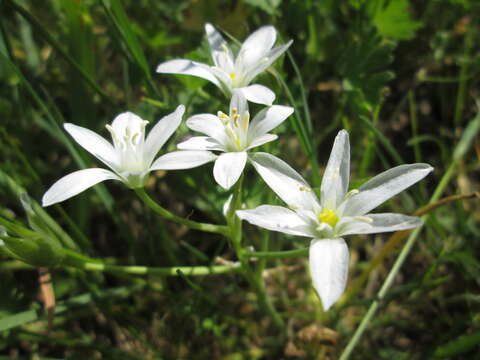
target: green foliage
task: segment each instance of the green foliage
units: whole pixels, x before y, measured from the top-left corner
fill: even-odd
[[[480,332],[478,330],[470,334],[466,334],[459,337],[445,344],[438,347],[433,354],[433,358],[450,358],[454,356],[458,356],[466,353],[477,348],[480,341]]]
[[[250,259],[253,278],[264,280],[267,293],[289,330],[285,338],[273,326],[273,320],[260,306],[259,292],[234,272],[192,278],[180,270],[175,278],[144,269],[186,266],[209,268],[238,262],[231,244],[218,234],[193,231],[156,216],[139,201],[131,191],[114,182],[99,186],[65,203],[44,209],[38,203],[48,186],[70,171],[102,165],[75,143],[61,126],[68,121],[107,135],[104,126],[123,110],[137,112],[153,123],[183,102],[189,115],[227,110],[229,101],[215,86],[199,78],[154,73],[159,62],[182,57],[203,62],[211,61],[202,26],[210,22],[239,42],[261,25],[272,24],[278,29],[278,42],[295,41],[287,54],[257,81],[276,91],[275,104],[295,106],[295,112],[277,133],[280,139],[260,150],[277,154],[318,187],[334,134],[341,128],[349,130],[352,146],[352,188],[356,188],[377,172],[399,163],[429,162],[436,170],[424,184],[384,206],[383,212],[417,211],[435,196],[472,195],[460,200],[450,200],[429,211],[429,217],[405,263],[353,353],[352,359],[384,359],[475,358],[478,351],[480,315],[478,292],[480,238],[478,189],[480,116],[474,99],[479,93],[478,2],[471,0],[441,0],[422,2],[404,0],[294,1],[267,0],[213,1],[52,0],[48,2],[5,0],[0,2],[0,234],[4,245],[0,247],[0,353],[12,358],[133,359],[224,359],[339,358],[388,274],[405,240],[388,249],[389,234],[350,237],[350,278],[353,283],[373,264],[359,292],[324,314],[308,277],[307,257]],[[223,206],[230,194],[217,187],[212,177],[212,165],[193,170],[158,172],[151,175],[146,191],[169,211],[188,220],[224,225]],[[243,224],[245,251],[301,251],[309,244],[302,238],[263,231]],[[243,205],[247,208],[280,202],[251,169],[246,172]],[[52,329],[40,298],[37,267],[49,265],[57,304]],[[170,152],[190,134],[184,123],[165,147]],[[385,250],[385,260],[375,265],[372,259]],[[110,271],[86,271],[85,264]],[[129,272],[119,271],[117,266],[129,266]],[[252,115],[261,108],[252,104]]]
[[[423,26],[421,22],[412,20],[410,13],[410,4],[408,0],[393,0],[391,1],[386,0],[377,2],[381,3],[373,14],[373,22],[377,28],[380,35],[389,38],[397,40],[408,40],[414,37],[417,30]]]
[[[395,44],[384,40],[378,35],[374,29],[367,30],[358,37],[353,37],[338,61],[338,70],[342,78],[342,82],[343,88],[352,100],[356,107],[368,113],[372,111],[374,107],[380,104],[383,98],[383,93],[388,82],[394,78],[393,72],[386,69],[393,60],[393,52]]]
[[[413,20],[411,14],[411,5],[409,0],[349,0],[350,4],[358,10],[364,10],[369,17],[381,36],[395,40],[408,40],[414,37],[417,30],[423,26],[422,22]]]

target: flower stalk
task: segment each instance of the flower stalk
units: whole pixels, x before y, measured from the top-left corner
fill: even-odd
[[[137,195],[148,207],[161,216],[168,220],[170,220],[186,226],[191,229],[207,232],[216,233],[226,236],[228,236],[229,232],[228,227],[222,225],[218,225],[198,222],[191,220],[183,218],[172,213],[166,209],[161,206],[150,197],[143,188],[134,189]]]
[[[226,214],[227,221],[230,231],[230,239],[234,248],[241,265],[241,272],[249,283],[255,290],[261,307],[271,318],[276,327],[283,330],[285,329],[285,324],[279,313],[276,310],[271,300],[266,291],[264,282],[262,276],[257,276],[249,264],[247,253],[242,247],[242,228],[241,219],[236,215],[236,211],[241,208],[242,196],[243,174],[235,185],[229,208]]]

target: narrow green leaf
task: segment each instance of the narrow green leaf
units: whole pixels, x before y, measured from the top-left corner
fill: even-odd
[[[44,38],[46,42],[50,44],[72,67],[76,69],[79,73],[90,85],[93,89],[107,101],[111,104],[111,99],[100,87],[78,64],[60,45],[56,39],[48,32],[46,31],[44,26],[34,17],[26,10],[22,7],[18,5],[12,0],[4,0],[4,3],[11,7],[23,17],[28,22],[29,22],[38,34],[40,36]]]
[[[90,293],[86,293],[81,295],[75,296],[65,301],[59,302],[55,308],[54,313],[59,314],[76,307],[87,305],[96,300],[111,298],[121,298],[130,296],[132,293],[142,289],[143,285],[135,285],[128,287],[121,287],[104,290],[101,290],[94,295]],[[5,317],[0,319],[0,331],[7,330],[34,321],[42,319],[46,314],[41,310],[33,309]]]
[[[480,329],[475,332],[470,334],[462,335],[455,339],[449,342],[438,347],[437,348],[434,353],[433,356],[437,358],[451,357],[463,354],[477,347],[480,342]]]
[[[462,158],[470,148],[473,141],[475,137],[480,130],[480,111],[475,117],[475,118],[471,120],[465,129],[459,142],[457,145],[453,154],[453,159],[458,160]]]

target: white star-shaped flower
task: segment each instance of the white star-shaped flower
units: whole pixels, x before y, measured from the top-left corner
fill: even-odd
[[[277,139],[277,135],[268,133],[279,125],[293,112],[293,108],[285,106],[273,105],[262,110],[250,122],[250,116],[247,101],[242,92],[235,90],[230,103],[229,115],[218,111],[218,115],[208,114],[201,114],[190,117],[186,122],[187,126],[192,130],[200,132],[208,136],[197,136],[177,145],[179,149],[190,150],[218,151],[223,153],[216,158],[213,172],[215,180],[224,188],[228,189],[236,183],[243,171],[249,157],[251,149]]]
[[[213,83],[218,87],[228,96],[232,95],[234,89],[240,89],[249,101],[261,104],[272,105],[276,95],[267,87],[257,84],[250,84],[256,76],[265,70],[282,54],[291,46],[292,39],[287,44],[272,48],[276,40],[276,29],[272,26],[265,26],[252,33],[243,43],[236,57],[234,57],[227,43],[220,34],[212,25],[207,23],[205,28],[214,64],[213,66],[185,59],[176,59],[159,64],[156,71],[160,73],[167,73],[191,75],[203,78]]]
[[[349,258],[348,248],[342,236],[354,234],[367,234],[402,230],[414,228],[422,222],[419,218],[395,213],[381,213],[373,214],[369,212],[390,198],[422,179],[434,169],[430,165],[421,163],[401,165],[379,174],[362,185],[359,189],[348,192],[350,165],[350,149],[348,133],[344,129],[337,134],[321,185],[321,196],[319,200],[306,181],[293,169],[283,161],[266,153],[257,153],[252,156],[252,163],[267,184],[289,207],[263,205],[251,210],[241,210],[236,212],[238,216],[252,224],[274,231],[312,238],[309,251],[309,263],[313,284],[326,311],[340,297],[346,287]]]
[[[176,162],[176,169],[185,169],[198,166],[217,158],[214,154],[203,151],[174,152],[162,156],[154,161],[156,155],[164,144],[179,126],[185,109],[181,104],[174,112],[162,118],[153,128],[145,140],[145,127],[149,123],[131,112],[122,113],[115,118],[111,125],[106,126],[112,137],[113,145],[102,137],[90,130],[70,123],[63,124],[65,129],[82,147],[108,166],[111,170],[99,168],[92,168],[76,171],[62,178],[53,184],[44,195],[42,199],[43,206],[48,206],[65,200],[76,195],[100,182],[107,180],[117,180],[121,181],[131,188],[143,187],[150,171],[157,170],[171,170],[163,166],[164,160]]]

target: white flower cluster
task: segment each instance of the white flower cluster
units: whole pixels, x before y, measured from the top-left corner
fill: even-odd
[[[343,129],[337,136],[322,180],[320,200],[301,176],[285,162],[270,154],[250,150],[278,138],[271,131],[293,113],[293,107],[272,105],[276,95],[267,87],[257,84],[250,84],[257,75],[267,69],[293,42],[275,48],[276,32],[272,26],[262,27],[247,38],[235,57],[225,41],[212,25],[207,24],[205,28],[211,51],[214,66],[184,59],[170,60],[159,65],[156,72],[190,75],[204,78],[218,86],[231,100],[228,114],[220,111],[216,114],[198,114],[187,119],[186,124],[192,130],[205,135],[195,136],[177,145],[179,150],[155,158],[160,149],[180,125],[185,109],[182,104],[172,113],[159,120],[145,138],[145,130],[148,122],[129,112],[118,115],[108,127],[113,144],[88,129],[67,123],[64,128],[80,145],[111,169],[92,168],[76,171],[58,180],[43,196],[43,205],[48,206],[65,200],[104,180],[119,180],[131,188],[144,187],[150,171],[188,169],[214,161],[213,175],[217,183],[225,189],[230,189],[239,179],[247,163],[251,164],[270,187],[289,207],[263,205],[251,210],[237,210],[236,215],[250,223],[270,230],[311,238],[309,261],[313,284],[326,311],[341,295],[346,285],[349,258],[348,249],[343,236],[354,234],[365,234],[410,229],[420,224],[419,218],[389,213],[373,214],[369,212],[388,199],[425,177],[433,168],[427,164],[402,165],[382,173],[368,181],[358,189],[349,191],[350,150],[348,133]],[[251,119],[247,101],[268,105]]]

